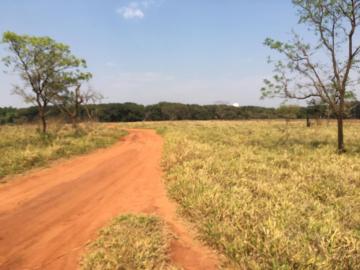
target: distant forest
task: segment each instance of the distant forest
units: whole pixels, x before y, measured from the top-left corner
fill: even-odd
[[[277,108],[272,108],[253,106],[248,106],[236,107],[228,105],[200,105],[163,102],[146,106],[134,103],[116,103],[89,105],[82,106],[80,113],[80,119],[90,119],[102,122],[124,122],[147,121],[186,120],[234,120],[257,119],[303,119],[308,118],[312,119],[329,118],[333,118],[326,105],[313,105],[305,107],[295,106],[290,105]],[[37,107],[20,108],[6,107],[0,107],[0,124],[23,123],[29,123],[37,120],[38,114]],[[354,102],[348,106],[347,118],[354,119],[360,119],[360,102]],[[47,115],[50,118],[62,118],[64,117],[60,110],[54,106],[48,108]]]

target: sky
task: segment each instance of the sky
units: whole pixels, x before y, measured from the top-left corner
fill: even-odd
[[[93,78],[89,84],[104,95],[104,102],[135,102],[143,104],[152,104],[162,101],[205,104],[213,104],[218,102],[235,103],[242,105],[277,106],[282,101],[268,99],[260,101],[260,91],[263,79],[271,77],[273,67],[267,63],[267,58],[272,52],[262,44],[266,37],[287,40],[292,29],[297,27],[296,11],[289,0],[140,0],[136,1],[118,0],[0,0],[0,32],[13,31],[17,33],[41,36],[49,36],[58,41],[68,44],[76,56],[86,59],[89,71],[93,73]],[[18,76],[10,72],[4,73],[7,69],[0,63],[0,106],[25,106],[20,97],[11,95],[13,85],[19,83]],[[5,44],[0,44],[0,58],[8,53]]]

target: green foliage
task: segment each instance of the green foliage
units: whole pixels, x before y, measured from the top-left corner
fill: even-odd
[[[295,105],[281,105],[277,110],[277,112],[280,118],[281,117],[288,119],[293,119],[300,118],[302,117],[299,117],[301,112],[301,108],[299,106]]]
[[[239,108],[227,105],[204,105],[173,103],[162,102],[157,104],[145,106],[132,103],[116,104],[102,104],[94,106],[91,106],[97,110],[97,117],[99,121],[112,122],[152,121],[185,120],[200,120],[223,119],[238,119],[261,118],[268,118],[277,117],[275,109],[252,106],[241,107]]]
[[[336,141],[335,125],[304,128],[302,123],[293,122],[287,127],[281,122],[250,121],[248,122],[192,122],[143,125],[162,129],[166,142],[163,161],[169,193],[179,204],[181,212],[196,225],[202,239],[226,255],[233,269],[360,269],[360,147],[359,122],[347,122],[348,152],[340,157],[333,150],[333,145]]]
[[[25,63],[35,66],[41,66],[49,68],[53,72],[56,67],[63,68],[72,67],[76,68],[81,67],[86,67],[86,61],[83,59],[79,59],[72,55],[69,46],[62,43],[59,43],[49,37],[40,37],[25,35],[19,35],[13,32],[5,32],[3,35],[3,43],[7,43],[11,52],[15,53],[16,55],[4,57],[5,63],[9,65],[22,65],[19,67],[23,68],[22,64],[18,63],[19,57],[28,61]]]
[[[81,72],[80,68],[86,68],[86,60],[75,57],[68,46],[62,43],[57,42],[49,37],[38,37],[26,35],[19,35],[13,32],[4,32],[2,41],[7,44],[11,55],[4,57],[3,60],[6,66],[13,67],[14,71],[19,72],[22,79],[30,86],[36,91],[41,88],[49,92],[57,90],[55,86],[60,83],[73,83],[79,80],[86,80],[91,78],[91,74],[86,72]],[[26,101],[32,102],[36,101],[29,96]]]
[[[173,108],[171,103],[166,103],[166,110],[163,110],[163,103],[145,106],[133,103],[114,103],[110,104],[85,105],[79,108],[79,120],[88,120],[87,110],[90,112],[93,118],[101,122],[125,122],[148,121],[166,121],[171,119],[180,120],[227,120],[250,119],[267,119],[290,118],[305,119],[307,115],[311,118],[328,118],[328,116],[335,118],[334,114],[329,114],[329,109],[327,105],[322,103],[318,103],[310,104],[306,107],[291,106],[283,106],[278,109],[253,106],[234,107],[227,105],[208,105],[182,104],[178,103]],[[30,107],[21,109],[9,108],[0,108],[0,124],[13,123],[30,123],[36,121],[38,116],[37,107]],[[359,119],[360,117],[359,109],[360,107],[360,102],[352,102],[347,104],[349,111],[346,118]],[[54,106],[49,106],[47,114],[48,118],[64,118],[60,110]],[[65,120],[69,122],[69,118],[65,117]]]
[[[143,105],[139,105],[134,103],[124,103],[122,104],[108,104],[92,105],[91,107],[97,111],[96,115],[99,121],[106,122],[123,122],[142,121],[145,116],[145,108]]]
[[[39,133],[35,126],[0,126],[0,150],[1,154],[0,161],[0,179],[8,175],[20,173],[32,168],[42,166],[49,163],[49,161],[64,157],[69,157],[76,154],[82,154],[94,149],[101,147],[105,147],[114,143],[122,136],[127,133],[119,128],[109,128],[99,123],[94,125],[85,125],[76,130],[66,126],[59,129],[54,127],[47,135]]]
[[[158,217],[141,215],[124,215],[115,218],[111,224],[105,228],[101,230],[97,239],[89,246],[89,253],[84,256],[81,263],[81,269],[86,270],[108,270],[121,269],[125,270],[148,269],[176,269],[169,264],[168,252],[170,236],[166,230],[163,223]]]
[[[350,102],[355,100],[355,91],[358,91],[356,76],[358,69],[360,47],[353,45],[357,37],[358,20],[360,11],[358,1],[342,0],[293,0],[299,19],[299,23],[306,25],[307,29],[313,32],[315,40],[309,43],[304,41],[299,35],[294,32],[291,40],[283,42],[268,38],[264,40],[264,45],[277,52],[283,57],[274,64],[274,75],[271,80],[265,79],[264,86],[261,90],[263,97],[277,97],[301,99],[317,98],[328,104],[333,112],[342,114],[341,108],[337,108],[339,101],[345,100]],[[345,54],[342,52],[351,52]]]
[[[92,74],[81,70],[87,66],[85,60],[75,57],[68,46],[62,43],[57,42],[49,37],[38,37],[26,35],[21,35],[11,32],[4,32],[2,42],[7,44],[10,54],[2,59],[6,66],[12,69],[19,74],[24,83],[22,86],[15,86],[13,92],[23,98],[25,102],[33,104],[37,106],[39,115],[42,121],[42,131],[46,133],[46,120],[48,105],[51,103],[55,103],[67,96],[70,88],[90,79]]]
[[[11,107],[7,107],[1,108],[0,106],[0,125],[3,124],[10,123],[14,123],[16,116],[17,109]]]

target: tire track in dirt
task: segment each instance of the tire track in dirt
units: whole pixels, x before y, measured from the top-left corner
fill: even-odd
[[[138,213],[155,214],[164,219],[174,233],[176,237],[171,244],[171,258],[175,264],[186,269],[217,269],[219,263],[216,255],[209,249],[201,245],[198,241],[194,240],[194,235],[185,223],[176,216],[176,205],[167,198],[162,176],[160,164],[163,142],[161,137],[151,130],[129,130],[129,135],[110,148],[99,150],[87,155],[56,163],[49,168],[33,171],[23,176],[17,176],[6,184],[0,186],[0,269],[14,270],[19,269],[76,269],[81,255],[85,248],[87,242],[95,237],[98,230],[116,216],[125,213]]]

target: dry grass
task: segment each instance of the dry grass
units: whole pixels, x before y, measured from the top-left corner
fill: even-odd
[[[118,127],[110,127],[100,124],[89,124],[81,126],[79,129],[75,130],[69,126],[52,126],[52,128],[47,136],[41,135],[37,130],[36,126],[29,125],[19,126],[0,126],[0,179],[4,180],[5,176],[23,172],[32,168],[46,165],[49,161],[64,157],[68,157],[73,155],[85,153],[96,148],[105,147],[114,143],[122,136],[127,133]]]
[[[226,256],[228,260],[226,267],[236,269],[360,269],[360,122],[346,122],[345,130],[347,153],[339,156],[336,152],[336,127],[333,123],[305,128],[303,122],[292,122],[287,125],[282,121],[243,121],[239,122],[176,122],[131,124],[132,127],[156,128],[165,138],[165,148],[163,162],[170,196],[178,202],[180,212],[194,224],[198,230],[200,238]],[[169,269],[167,254],[168,237],[162,223],[157,218],[145,216],[125,216],[117,219],[100,234],[100,238],[93,244],[90,252],[83,261],[82,269]],[[11,138],[20,135],[15,132],[7,140],[11,146],[15,143]],[[6,150],[6,139],[2,136],[2,147]],[[19,141],[18,149],[24,149],[21,144],[24,139]],[[96,136],[103,137],[100,130]]]
[[[228,267],[236,269],[360,269],[360,122],[347,122],[345,130],[347,153],[343,155],[336,154],[336,123],[317,125],[307,129],[304,122],[292,122],[287,125],[282,121],[244,121],[242,122],[202,122],[152,123],[145,126],[156,128],[164,137],[166,142],[163,163],[165,169],[169,194],[178,202],[181,213],[195,224],[202,239],[225,255],[229,259]]]
[[[177,268],[170,265],[168,256],[169,242],[170,237],[163,223],[158,217],[141,215],[137,216],[133,215],[124,215],[117,218],[108,226],[101,230],[98,238],[89,247],[89,253],[84,256],[81,263],[81,269],[86,270],[134,270],[139,269],[168,270]]]

